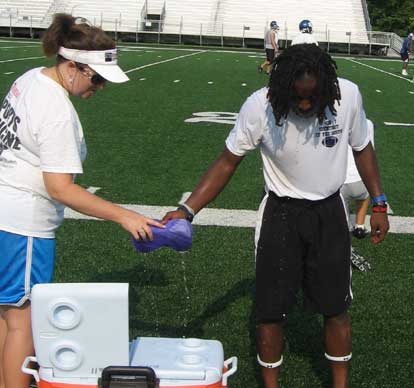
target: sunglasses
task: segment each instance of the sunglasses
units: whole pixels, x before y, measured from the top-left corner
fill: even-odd
[[[83,75],[89,78],[92,84],[96,86],[104,84],[106,81],[106,79],[99,74],[94,72],[92,73],[88,72],[86,68],[82,66],[78,65],[77,64],[77,68],[81,71]]]
[[[90,80],[92,84],[97,86],[98,85],[104,84],[106,81],[106,79],[97,73],[94,73],[90,78]]]

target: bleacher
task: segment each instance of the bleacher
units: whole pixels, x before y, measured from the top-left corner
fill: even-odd
[[[137,23],[141,18],[141,13],[145,0],[89,0],[86,2],[83,0],[68,0],[64,1],[60,0],[60,4],[53,12],[64,12],[72,14],[74,16],[80,16],[85,18],[91,23],[102,27],[103,29],[111,31],[135,31],[137,27]],[[51,13],[46,16],[50,24],[53,14]]]
[[[14,26],[30,26],[31,23],[36,26],[41,25],[44,21],[44,19],[50,8],[52,6],[53,0],[38,0],[34,1],[30,0],[1,0],[0,5],[0,20],[7,20],[11,18]]]
[[[352,32],[356,37],[363,33],[360,37],[365,43],[367,40],[365,18],[363,12],[361,0],[331,0],[327,1],[319,0],[298,1],[292,0],[278,0],[277,3],[263,0],[252,2],[244,2],[237,0],[224,0],[223,15],[223,22],[234,29],[228,29],[227,33],[241,34],[242,24],[251,28],[244,31],[247,37],[256,37],[263,33],[264,27],[269,25],[270,20],[276,20],[281,28],[279,33],[280,38],[290,40],[298,33],[298,25],[301,20],[308,19],[313,22],[315,38],[320,41],[326,41],[347,42],[349,38],[346,32]],[[240,21],[239,25],[231,24]]]
[[[166,10],[164,32],[177,33],[177,29],[181,24],[182,31],[181,29],[182,34],[200,34],[200,32],[204,34],[211,34],[211,27],[214,22],[217,3],[217,0],[206,0],[198,2],[197,6],[194,5],[195,1],[193,0],[166,0]]]
[[[0,26],[8,26],[8,19],[13,19],[13,26],[19,26],[30,17],[40,27],[46,28],[55,12],[65,12],[84,17],[94,24],[100,26],[106,31],[151,32],[167,34],[238,37],[262,39],[265,29],[271,20],[276,20],[280,26],[279,39],[290,40],[298,33],[298,24],[303,19],[310,19],[313,23],[315,36],[320,42],[367,43],[367,18],[364,13],[362,0],[309,0],[305,2],[297,0],[258,0],[254,1],[238,0],[91,0],[87,1],[81,0],[1,0],[0,5]]]
[[[258,38],[263,37],[264,30],[271,20],[276,20],[281,27],[280,38],[291,40],[298,32],[298,24],[303,19],[310,19],[314,26],[314,31],[318,40],[325,41],[348,42],[349,38],[348,32],[351,32],[351,38],[353,42],[367,42],[366,23],[361,1],[357,0],[310,0],[306,2],[294,0],[280,0],[276,1],[258,0],[251,2],[243,0],[206,0],[200,1],[198,6],[194,7],[194,0],[166,0],[165,33],[168,25],[175,26],[183,17],[183,32],[200,33],[200,24],[205,35],[221,35],[238,37],[243,36],[247,38]],[[190,20],[191,24],[187,25]]]

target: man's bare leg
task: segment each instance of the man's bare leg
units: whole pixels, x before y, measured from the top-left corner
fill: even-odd
[[[327,356],[337,360],[336,361],[330,360],[330,364],[332,373],[333,388],[347,388],[348,378],[349,361],[343,361],[350,358],[352,350],[351,339],[351,326],[349,317],[347,313],[344,313],[333,317],[324,317],[324,328],[325,350]]]
[[[370,198],[369,197],[366,199],[361,201],[356,199],[355,204],[355,209],[356,213],[355,224],[358,225],[364,225],[366,216],[369,206],[370,202]]]
[[[259,324],[257,327],[257,343],[258,355],[262,363],[269,364],[269,367],[261,367],[262,376],[266,388],[279,388],[278,379],[280,367],[272,367],[282,359],[283,343],[283,328],[281,323],[268,323],[266,324]]]

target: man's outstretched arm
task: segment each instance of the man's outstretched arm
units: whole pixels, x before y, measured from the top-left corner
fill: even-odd
[[[224,150],[201,178],[198,184],[190,196],[186,201],[185,204],[193,210],[196,215],[199,211],[209,203],[214,200],[217,196],[224,188],[230,180],[244,156],[238,156],[231,153],[226,147]],[[165,224],[169,219],[180,218],[184,218],[185,214],[180,210],[176,210],[167,213],[162,220]]]

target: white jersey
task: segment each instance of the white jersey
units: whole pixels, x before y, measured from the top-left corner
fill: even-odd
[[[83,172],[82,163],[86,155],[86,146],[84,141],[82,125],[65,89],[41,72],[43,68],[37,68],[27,72],[15,81],[0,108],[0,230],[28,236],[51,238],[63,219],[63,205],[51,199],[46,190],[43,179],[43,172],[76,174]]]
[[[302,44],[316,44],[318,47],[318,42],[311,33],[300,33],[294,37],[291,43],[292,47],[293,45]]]
[[[275,49],[272,44],[272,36],[274,37],[275,45],[277,49],[277,34],[275,30],[271,29],[267,31],[265,35],[265,48],[268,49]]]
[[[323,199],[333,194],[341,187],[345,180],[347,161],[348,143],[355,150],[360,151],[366,147],[369,141],[366,125],[366,118],[359,89],[355,84],[347,80],[339,79],[339,83],[342,97],[340,105],[334,104],[338,114],[334,116],[326,107],[326,119],[321,125],[316,118],[302,118],[290,111],[286,120],[282,120],[281,126],[276,125],[273,110],[267,98],[268,88],[262,88],[251,95],[246,101],[242,107],[235,126],[226,139],[226,145],[229,151],[238,156],[243,156],[249,151],[259,148],[261,153],[266,191],[272,191],[279,196],[287,196],[301,199],[318,200]]]
[[[352,183],[360,181],[362,181],[356,166],[354,157],[353,152],[351,147],[348,147],[348,158],[347,171],[346,178],[344,184]],[[369,120],[367,120],[367,128],[369,139],[373,146],[374,146],[374,128],[373,123]]]

